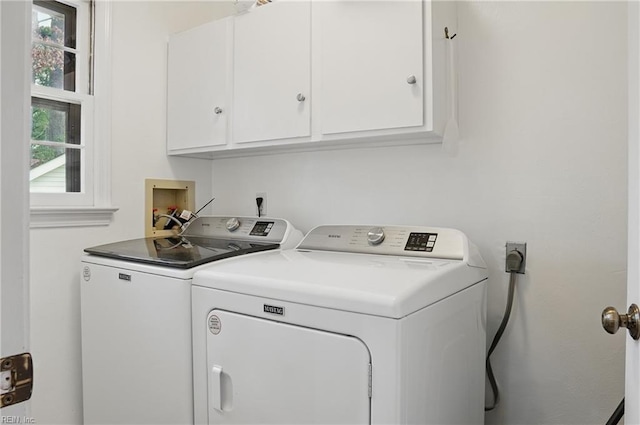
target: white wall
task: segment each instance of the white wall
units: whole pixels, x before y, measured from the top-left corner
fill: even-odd
[[[488,331],[492,335],[499,324],[506,296],[507,277],[503,270],[504,244],[508,239],[529,242],[528,274],[519,281],[513,319],[494,357],[494,368],[502,389],[502,402],[497,411],[487,415],[487,424],[603,424],[623,395],[623,335],[607,336],[600,328],[599,313],[609,303],[624,309],[626,251],[626,6],[622,3],[543,2],[539,3],[473,2],[459,4],[460,117],[463,140],[457,157],[443,155],[436,146],[408,147],[280,155],[208,162],[190,159],[167,159],[164,153],[166,35],[230,12],[227,2],[113,2],[113,203],[121,208],[111,227],[31,231],[31,336],[37,376],[32,412],[38,423],[81,424],[79,285],[79,259],[83,247],[143,235],[144,177],[194,179],[198,184],[197,203],[205,202],[212,193],[217,197],[211,213],[253,214],[255,192],[268,192],[268,214],[288,218],[305,231],[317,224],[330,222],[424,224],[462,228],[477,244],[490,267]]]
[[[493,336],[504,312],[508,277],[503,270],[505,241],[528,241],[527,275],[519,279],[512,320],[492,361],[502,392],[501,405],[486,416],[488,424],[604,424],[624,393],[624,335],[607,336],[600,326],[600,312],[609,304],[625,308],[627,147],[626,112],[626,4],[607,2],[459,2],[460,121],[463,138],[458,156],[452,158],[440,152],[438,146],[406,147],[277,155],[213,161],[213,184],[216,213],[253,214],[255,192],[267,192],[268,215],[286,217],[305,232],[320,223],[421,224],[461,228],[478,245],[490,268],[488,331]]]
[[[167,158],[165,154],[166,68],[166,39],[167,35],[213,19],[226,10],[220,3],[206,2],[188,4],[184,2],[113,2],[113,70],[112,197],[114,205],[120,207],[111,226],[105,227],[31,230],[31,335],[36,377],[31,413],[39,424],[82,424],[79,282],[79,261],[83,248],[112,241],[144,236],[144,178],[169,178],[197,181],[196,205],[201,205],[208,200],[211,192],[211,163],[207,161]]]

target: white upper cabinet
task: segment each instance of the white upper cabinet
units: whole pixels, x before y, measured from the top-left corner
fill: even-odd
[[[241,143],[310,136],[310,81],[311,77],[310,50],[310,30],[311,8],[309,1],[293,0],[281,0],[270,4],[256,8],[250,12],[237,16],[235,20],[233,51],[233,87],[232,142]]]
[[[423,67],[423,6],[421,1],[397,1],[324,1],[314,4],[313,17],[318,39],[319,69],[321,81],[319,88],[320,132],[325,134],[419,126],[423,125],[424,88]]]
[[[230,77],[229,66],[231,51],[230,45],[233,26],[233,18],[226,18],[174,35],[170,38],[168,52],[168,105],[167,146],[169,153],[180,149],[199,148],[226,145],[228,120],[230,109]]]
[[[445,27],[454,35],[456,22],[456,2],[417,0],[275,0],[262,6],[254,6],[249,11],[171,37],[169,48],[168,146],[170,154],[212,157],[237,156],[265,152],[442,142],[446,124],[455,122],[455,69],[450,69],[455,61],[447,61],[447,51],[455,41],[445,39]]]

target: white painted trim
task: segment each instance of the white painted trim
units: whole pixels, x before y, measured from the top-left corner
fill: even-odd
[[[110,224],[114,213],[119,209],[115,207],[44,207],[40,208],[32,206],[30,214],[30,229],[39,228],[80,227],[102,226],[106,226]]]
[[[96,1],[95,42],[94,81],[95,90],[94,95],[95,100],[94,105],[94,145],[93,160],[94,182],[94,207],[111,207],[111,126],[112,50],[111,40],[112,28],[112,3],[105,1]]]
[[[1,93],[0,102],[0,186],[2,197],[0,208],[0,323],[1,328],[0,356],[20,354],[29,350],[30,329],[29,288],[29,240],[28,221],[29,201],[28,190],[30,115],[30,76],[31,68],[30,55],[31,3],[20,1],[0,1],[0,54],[2,65],[0,79]],[[27,402],[1,409],[3,417],[28,417],[31,403]]]
[[[640,112],[640,5],[636,2],[628,2],[628,140],[628,224],[627,293],[627,305],[633,303],[640,304],[640,154],[640,122],[638,116]],[[640,375],[640,343],[626,335],[625,376],[625,406],[624,423],[629,424],[640,424],[640,385],[638,379]]]

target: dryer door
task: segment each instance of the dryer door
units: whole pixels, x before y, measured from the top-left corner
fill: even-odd
[[[220,310],[213,310],[208,317],[209,332],[207,338],[208,388],[209,424],[370,424],[370,354],[363,342],[356,338],[253,317]]]

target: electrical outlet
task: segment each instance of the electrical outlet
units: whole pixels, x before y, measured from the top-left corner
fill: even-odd
[[[526,260],[526,254],[527,246],[526,242],[506,242],[505,259],[505,272],[515,272],[521,274],[525,274]],[[509,253],[514,250],[518,251],[522,256],[522,261],[519,268],[516,270],[511,268],[509,261]]]
[[[268,216],[267,215],[267,193],[265,192],[257,192],[255,198],[254,203],[256,206],[256,215],[260,217]],[[262,198],[262,203],[260,207],[258,207],[257,202],[257,198]]]

